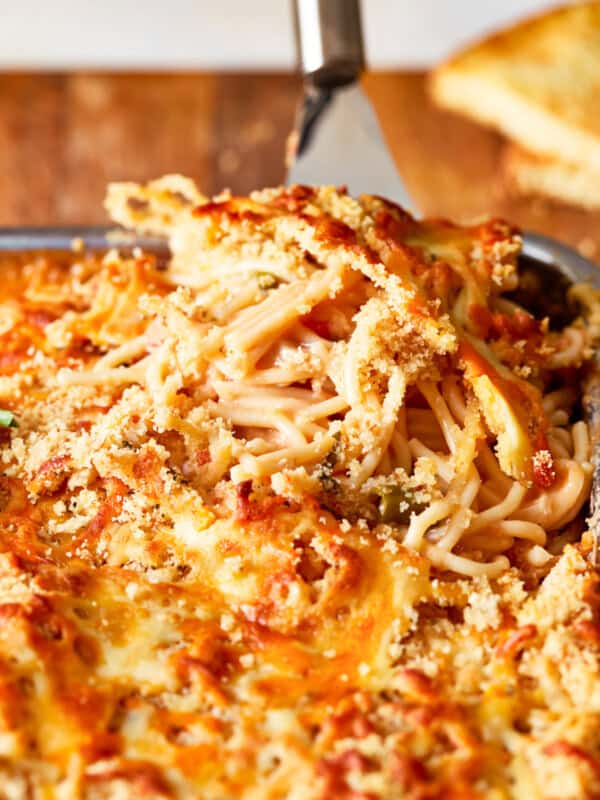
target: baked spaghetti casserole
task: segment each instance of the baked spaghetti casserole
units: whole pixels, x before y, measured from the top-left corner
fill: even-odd
[[[419,221],[378,196],[353,199],[332,187],[268,189],[249,196],[204,198],[190,180],[172,175],[146,185],[114,184],[106,200],[114,221],[139,231],[166,235],[172,256],[165,266],[148,252],[10,256],[0,265],[0,798],[8,800],[328,800],[600,798],[600,598],[593,539],[585,524],[592,476],[589,433],[581,411],[581,382],[595,342],[596,300],[590,289],[572,291],[588,314],[558,331],[516,304],[520,236],[500,220],[462,228],[443,221]]]

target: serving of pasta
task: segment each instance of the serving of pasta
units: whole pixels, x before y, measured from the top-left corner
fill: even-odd
[[[600,597],[593,537],[587,529],[592,472],[589,430],[582,414],[582,388],[596,344],[597,297],[589,287],[573,287],[569,301],[586,312],[559,331],[519,306],[519,233],[500,220],[462,227],[440,220],[419,221],[379,196],[350,197],[342,189],[297,186],[208,199],[185,177],[168,176],[145,185],[112,184],[106,205],[114,221],[139,233],[164,235],[170,256],[145,252],[13,254],[0,262],[0,532],[0,798],[179,798],[391,800],[397,798],[579,798],[600,796]]]

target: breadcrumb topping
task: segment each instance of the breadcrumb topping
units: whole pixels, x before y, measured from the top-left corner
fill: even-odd
[[[110,186],[106,203],[116,221],[137,231],[167,234],[173,258],[165,265],[147,253],[11,257],[0,261],[0,407],[13,414],[17,427],[0,427],[0,793],[12,798],[271,800],[391,800],[395,798],[590,798],[600,795],[598,579],[582,517],[592,478],[586,424],[576,419],[577,395],[559,376],[578,382],[594,336],[581,321],[556,335],[525,313],[509,311],[501,293],[516,287],[519,236],[499,220],[464,229],[439,221],[418,221],[380,197],[353,198],[333,187],[268,188],[245,198],[205,198],[190,180],[171,175],[146,185]]]

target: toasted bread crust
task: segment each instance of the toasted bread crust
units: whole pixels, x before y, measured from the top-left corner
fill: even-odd
[[[600,171],[600,115],[597,108],[597,99],[600,93],[600,2],[588,2],[560,7],[495,34],[456,55],[433,72],[430,84],[434,98],[442,105],[498,129],[532,152],[564,159],[575,164]]]
[[[574,164],[554,158],[536,155],[516,145],[508,144],[504,149],[502,162],[505,173],[514,189],[522,194],[547,196],[559,202],[577,205],[590,210],[600,209],[600,172],[586,169]]]

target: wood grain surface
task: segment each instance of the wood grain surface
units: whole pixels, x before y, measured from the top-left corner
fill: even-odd
[[[299,88],[298,79],[291,75],[233,74],[118,75],[110,74],[0,74],[0,225],[104,222],[102,203],[105,184],[111,180],[143,180],[173,171],[193,176],[205,192],[213,193],[225,187],[244,193],[255,187],[280,183],[284,178],[283,155],[286,136],[292,124]],[[415,73],[382,73],[368,75],[364,83],[381,117],[386,136],[407,183],[425,213],[468,221],[489,214],[500,214],[525,227],[551,234],[576,246],[590,257],[600,258],[600,215],[534,198],[515,196],[502,177],[503,140],[497,134],[433,107],[427,96],[425,76]]]

